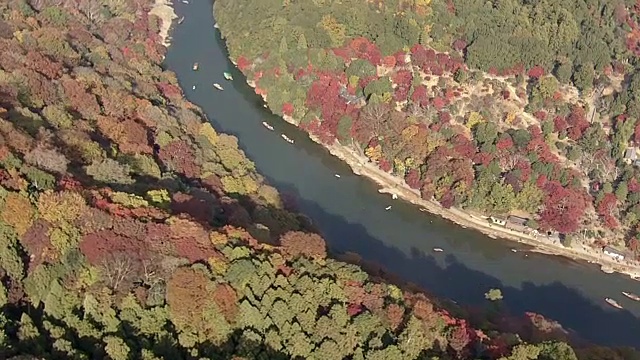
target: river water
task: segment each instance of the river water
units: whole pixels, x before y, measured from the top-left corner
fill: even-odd
[[[268,181],[282,192],[293,194],[298,198],[298,206],[322,232],[332,251],[354,251],[364,258],[384,265],[389,271],[424,287],[436,296],[452,299],[462,304],[476,305],[485,302],[484,293],[491,288],[502,289],[505,306],[513,313],[532,311],[556,320],[589,340],[606,345],[623,345],[640,347],[640,302],[634,302],[622,296],[621,291],[640,292],[640,282],[618,275],[605,274],[595,266],[537,254],[514,253],[510,249],[516,246],[513,242],[491,239],[482,234],[420,211],[414,206],[378,193],[376,185],[367,179],[353,175],[348,167],[312,141],[303,133],[263,108],[262,101],[245,82],[243,76],[228,60],[224,44],[214,26],[211,0],[194,0],[188,5],[176,0],[175,9],[179,17],[186,16],[182,25],[173,24],[172,43],[165,60],[165,66],[175,72],[189,100],[202,107],[217,130],[237,136],[241,147]],[[621,311],[609,307],[602,299],[608,296],[616,298],[627,310]],[[281,139],[280,133],[285,133],[296,142],[294,146]],[[234,82],[224,81],[223,71],[230,71],[234,77]],[[260,124],[266,119],[276,130],[271,133]],[[211,86],[216,81],[226,88],[222,93]],[[193,62],[199,62],[201,68],[196,73],[191,69]],[[443,253],[432,253],[433,247],[443,247]],[[388,205],[394,205],[390,211],[384,211]]]

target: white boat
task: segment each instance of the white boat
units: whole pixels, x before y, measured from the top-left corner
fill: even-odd
[[[626,292],[623,291],[622,294],[628,298],[633,300],[636,301],[640,301],[640,296],[637,295],[632,293]]]
[[[215,23],[214,26],[215,29],[219,29],[219,27],[217,23]]]
[[[189,4],[189,1],[187,0],[182,0],[181,2],[185,4]]]
[[[294,143],[294,141],[284,134],[281,134],[281,137],[286,141],[292,144]]]
[[[197,62],[195,62],[192,67],[193,72],[194,71],[197,71],[199,68],[199,63]]]
[[[511,249],[512,252],[516,253],[518,251],[515,249]]]
[[[391,209],[391,206],[387,206],[385,209],[386,211],[387,209],[387,211]]]
[[[228,72],[224,72],[223,75],[226,80],[230,81],[234,80],[233,79],[232,75]]]
[[[428,210],[424,208],[420,208],[419,211],[421,212],[425,212]]]
[[[610,274],[615,272],[616,271],[612,268],[608,266],[604,265],[601,266],[601,271],[607,274]]]
[[[222,86],[220,84],[216,83],[213,84],[214,88],[215,88],[221,91],[223,91],[224,90]]]
[[[196,90],[196,85],[193,85],[192,88],[192,90]]]
[[[336,179],[337,178],[341,178],[342,177],[338,174],[335,174]]]
[[[272,131],[274,130],[273,126],[272,126],[268,123],[265,121],[262,122],[262,123],[264,127]]]
[[[182,24],[185,19],[185,18],[183,15],[178,21],[178,25]]]
[[[398,198],[397,194],[393,193],[392,195],[392,199],[397,200],[395,199],[399,199]]]
[[[432,249],[434,250],[432,251],[437,252],[443,252],[443,249],[438,247],[436,247]]]
[[[610,305],[618,309],[623,309],[623,308],[616,300],[609,298],[605,298],[605,302],[606,302]]]

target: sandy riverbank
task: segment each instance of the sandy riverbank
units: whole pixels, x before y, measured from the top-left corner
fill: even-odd
[[[603,271],[608,273],[615,272],[628,275],[635,279],[640,278],[640,264],[627,264],[616,261],[596,250],[579,247],[566,247],[543,236],[535,237],[531,235],[490,224],[485,218],[478,217],[457,208],[446,209],[434,201],[429,201],[422,199],[418,191],[409,187],[404,180],[382,170],[363,156],[352,149],[337,142],[332,145],[323,144],[312,135],[308,135],[315,142],[320,144],[332,154],[345,162],[351,167],[354,174],[367,177],[382,187],[378,192],[393,194],[413,204],[420,206],[430,213],[438,215],[463,227],[479,231],[493,238],[499,238],[513,241],[533,247],[532,252],[550,255],[562,256],[574,260],[580,260],[601,265]],[[298,122],[294,118],[283,116],[284,120],[297,126]],[[247,82],[250,86],[255,88],[255,83],[249,80]],[[261,96],[266,103],[266,95]]]
[[[337,143],[329,146],[322,144],[331,154],[346,162],[352,169],[355,174],[367,177],[381,186],[380,192],[391,194],[395,194],[400,198],[422,207],[430,213],[438,215],[461,226],[474,229],[490,236],[514,241],[534,247],[532,251],[545,254],[563,256],[575,260],[582,260],[602,265],[604,270],[611,270],[634,277],[640,276],[640,266],[620,263],[597,251],[580,247],[567,247],[541,236],[537,237],[490,224],[486,219],[472,215],[462,210],[455,208],[445,209],[436,202],[422,199],[418,191],[409,187],[404,180],[383,171],[354,150]]]
[[[170,47],[170,39],[169,34],[170,30],[173,20],[177,18],[177,16],[174,11],[172,2],[169,0],[156,0],[152,8],[149,13],[156,16],[161,19],[161,23],[159,33],[161,40],[161,44],[166,47]]]

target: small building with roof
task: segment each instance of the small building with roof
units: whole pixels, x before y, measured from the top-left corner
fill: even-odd
[[[625,257],[624,253],[610,246],[605,246],[603,249],[603,253],[617,260],[623,260],[626,258]]]
[[[509,229],[523,232],[527,231],[528,227],[527,228],[526,224],[529,219],[513,215],[509,215],[511,216],[508,216],[507,221],[505,226]]]
[[[624,154],[624,159],[628,164],[635,163],[637,159],[638,160],[637,156],[637,152],[635,147],[631,147],[627,148]]]

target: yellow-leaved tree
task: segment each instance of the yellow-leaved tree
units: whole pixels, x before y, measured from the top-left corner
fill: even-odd
[[[465,124],[467,128],[471,129],[476,125],[485,121],[486,121],[480,113],[476,112],[470,112],[468,116]]]
[[[380,146],[379,144],[374,147],[367,147],[365,150],[365,154],[370,160],[375,162],[379,161],[382,156],[382,151],[381,144]]]

